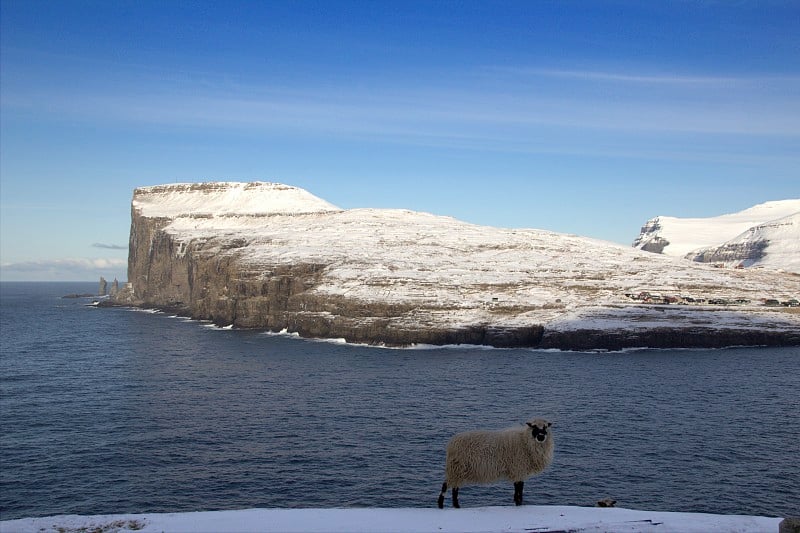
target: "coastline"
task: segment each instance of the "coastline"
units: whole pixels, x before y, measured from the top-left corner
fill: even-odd
[[[697,349],[743,347],[800,347],[800,324],[794,327],[768,322],[753,322],[753,316],[743,312],[737,321],[732,318],[734,311],[725,316],[712,310],[691,311],[681,310],[672,324],[668,315],[660,321],[653,321],[647,314],[666,315],[666,309],[632,306],[627,309],[602,309],[596,316],[556,325],[507,326],[475,325],[456,327],[396,325],[385,319],[379,324],[337,317],[322,324],[318,316],[310,316],[299,313],[286,313],[279,326],[256,326],[242,327],[228,320],[209,320],[218,327],[280,333],[318,340],[337,340],[348,344],[395,348],[411,348],[417,346],[471,346],[501,348],[522,348],[570,351],[618,351],[634,349]],[[99,301],[98,307],[122,307],[146,310],[207,322],[209,317],[195,316],[188,307],[137,304],[110,300]],[[610,320],[602,312],[615,311],[627,315]],[[709,313],[700,324],[694,313]]]

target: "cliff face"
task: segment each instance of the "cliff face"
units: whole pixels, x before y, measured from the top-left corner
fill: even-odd
[[[647,221],[644,226],[640,229],[640,233],[636,240],[633,242],[632,246],[651,253],[662,253],[667,246],[671,243],[659,234],[662,228],[659,217]]]
[[[243,268],[237,249],[247,245],[246,238],[231,238],[225,235],[179,241],[174,233],[165,230],[175,217],[151,216],[140,205],[160,194],[173,194],[178,187],[165,186],[151,189],[137,189],[134,194],[129,250],[128,280],[132,282],[133,294],[128,298],[136,304],[171,309],[195,318],[211,320],[219,324],[233,324],[239,327],[278,329],[287,328],[287,311],[304,309],[305,303],[299,295],[315,284],[320,265],[302,263],[285,265],[264,265],[257,270]],[[207,196],[221,190],[221,184],[210,184],[206,187],[193,184],[186,192]],[[201,199],[191,212],[178,214],[193,217],[211,216],[196,212],[206,205]],[[269,213],[253,215],[257,217],[269,217]]]
[[[702,249],[687,255],[687,259],[699,262],[748,266],[752,266],[760,261],[767,255],[765,250],[769,247],[769,242],[765,240],[753,240],[755,241],[736,243],[726,243],[718,247],[709,249]]]
[[[133,224],[132,234],[140,237],[132,248],[141,248],[130,262],[129,279],[133,280],[134,294],[132,302],[136,305],[165,309],[198,319],[211,321],[219,325],[296,332],[304,337],[323,338],[343,338],[356,343],[380,343],[388,345],[431,344],[486,344],[496,346],[528,346],[538,344],[542,336],[542,327],[538,325],[508,328],[474,325],[463,327],[432,326],[423,328],[395,323],[393,319],[416,310],[412,304],[363,301],[313,291],[321,282],[322,274],[326,267],[324,263],[262,264],[256,269],[243,263],[241,255],[235,250],[244,243],[212,239],[177,244],[171,235],[163,230],[163,220],[154,221],[139,217]]]
[[[764,273],[725,272],[588,239],[534,230],[506,230],[475,226],[444,217],[399,210],[354,210],[344,211],[300,189],[276,184],[213,183],[172,185],[137,189],[133,195],[128,277],[131,288],[118,294],[116,302],[164,309],[227,326],[296,332],[303,336],[392,345],[425,344],[476,344],[586,349],[615,349],[633,346],[698,346],[738,344],[800,344],[800,317],[774,310],[767,321],[754,324],[748,312],[734,313],[720,323],[719,316],[708,310],[663,316],[633,307],[627,293],[656,288],[705,296],[736,296],[786,298],[800,292],[800,279]],[[592,316],[625,308],[626,317],[599,328],[591,326]],[[724,335],[708,335],[722,327]]]

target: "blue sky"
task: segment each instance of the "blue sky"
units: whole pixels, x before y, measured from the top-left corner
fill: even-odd
[[[276,181],[301,187],[341,207],[399,207],[447,215],[478,224],[546,229],[630,244],[647,218],[659,215],[703,217],[738,211],[764,201],[800,197],[800,3],[769,1],[550,1],[488,2],[404,1],[314,2],[71,1],[0,0],[0,280],[95,280],[99,275],[125,280],[131,194],[136,186],[213,180]]]

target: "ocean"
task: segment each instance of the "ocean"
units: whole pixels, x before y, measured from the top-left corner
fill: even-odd
[[[782,516],[800,514],[800,462],[797,458],[800,433],[800,348],[735,348],[719,350],[643,350],[614,353],[588,353],[466,347],[390,349],[309,340],[254,331],[220,329],[206,323],[140,310],[89,307],[90,299],[62,299],[62,295],[97,291],[97,283],[0,283],[0,520],[49,515],[196,511],[264,507],[434,507],[443,478],[444,446],[454,432],[475,428],[500,429],[540,415],[552,420],[556,453],[550,469],[525,483],[526,504],[592,505],[605,496],[618,500],[617,506],[640,509]],[[461,488],[461,506],[513,505],[511,483]]]

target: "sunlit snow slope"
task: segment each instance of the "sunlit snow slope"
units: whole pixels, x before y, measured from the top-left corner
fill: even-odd
[[[687,255],[687,259],[731,267],[760,267],[785,270],[791,272],[800,273],[800,211],[795,214],[752,227],[737,237],[717,246],[697,250]]]
[[[281,184],[260,182],[245,183],[237,182],[214,182],[212,183],[183,183],[149,187],[138,189],[139,193],[134,198],[133,205],[143,216],[152,217],[207,216],[250,216],[340,211],[339,208],[313,195],[302,189]]]
[[[642,228],[639,237],[632,243],[635,248],[676,257],[683,257],[696,261],[708,262],[729,267],[741,266],[746,267],[759,266],[796,272],[800,272],[799,246],[800,240],[800,198],[763,203],[737,213],[707,218],[682,218],[659,216],[648,221]]]

